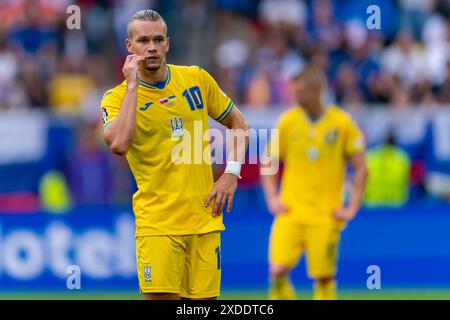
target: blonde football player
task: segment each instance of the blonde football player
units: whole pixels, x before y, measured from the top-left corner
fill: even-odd
[[[129,52],[123,67],[124,82],[106,92],[101,102],[104,124],[104,139],[113,153],[126,156],[139,190],[133,195],[133,207],[136,225],[136,253],[140,289],[147,299],[215,299],[220,293],[221,268],[220,263],[220,231],[224,229],[221,213],[225,205],[230,212],[245,151],[247,140],[241,136],[234,140],[225,172],[214,184],[210,160],[192,164],[188,162],[177,163],[173,157],[173,149],[186,139],[188,134],[194,135],[194,126],[201,124],[201,136],[208,128],[208,116],[232,129],[249,129],[246,120],[233,103],[220,89],[214,79],[204,70],[196,66],[181,66],[166,64],[166,57],[169,47],[166,24],[161,16],[153,10],[143,10],[136,13],[129,21],[126,45]],[[209,141],[202,140],[202,149],[210,157]],[[189,147],[197,140],[192,137]]]
[[[276,128],[279,129],[279,142],[271,141],[274,152],[272,161],[282,160],[285,165],[279,192],[277,175],[262,175],[263,186],[269,210],[275,216],[271,230],[269,251],[270,299],[296,299],[295,292],[289,278],[289,273],[297,264],[302,254],[306,254],[307,270],[309,277],[315,280],[314,291],[314,299],[336,299],[335,279],[337,254],[341,231],[349,220],[354,218],[361,204],[367,173],[363,137],[359,129],[348,113],[333,105],[325,106],[321,98],[326,79],[322,72],[314,67],[308,66],[293,78],[292,85],[297,105],[284,113],[280,118]],[[343,191],[347,164],[353,165],[355,173],[352,186],[352,196],[347,206],[343,206]]]

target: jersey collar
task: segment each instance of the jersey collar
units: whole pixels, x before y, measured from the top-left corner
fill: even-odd
[[[165,80],[155,83],[151,84],[142,80],[140,80],[140,85],[141,85],[147,88],[154,89],[164,89],[169,83],[171,79],[171,70],[168,64],[167,67],[167,71],[168,69],[167,77]]]
[[[312,125],[316,125],[324,119],[328,113],[328,109],[329,110],[331,106],[327,105],[325,106],[324,110],[320,116],[318,118],[314,119],[309,116],[303,108],[300,105],[298,106],[304,118]]]

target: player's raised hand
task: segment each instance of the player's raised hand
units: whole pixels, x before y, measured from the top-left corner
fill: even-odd
[[[204,203],[205,207],[208,207],[212,200],[215,199],[213,208],[212,213],[213,216],[219,216],[222,214],[226,201],[227,203],[227,210],[228,214],[231,211],[233,199],[235,192],[237,188],[237,182],[238,178],[234,175],[229,173],[224,173],[215,184],[212,191]]]
[[[356,215],[356,211],[350,208],[342,208],[342,209],[334,211],[333,214],[334,218],[341,221],[348,221],[352,220],[355,216]]]
[[[145,60],[145,56],[140,56],[135,54],[127,55],[122,71],[126,81],[127,85],[136,85],[139,83],[140,75],[139,66],[139,62]]]
[[[268,204],[269,210],[271,213],[271,214],[275,216],[286,213],[290,210],[289,209],[281,200],[281,199],[279,195],[278,195],[274,197],[270,199],[269,198]]]

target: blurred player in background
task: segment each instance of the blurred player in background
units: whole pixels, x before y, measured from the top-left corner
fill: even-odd
[[[221,214],[225,205],[230,213],[240,171],[240,167],[245,155],[246,138],[234,140],[226,171],[214,185],[211,164],[206,160],[199,164],[184,163],[176,164],[172,157],[173,150],[189,134],[194,134],[194,122],[202,125],[201,138],[208,127],[208,116],[231,129],[248,129],[247,121],[226,95],[222,92],[214,79],[204,70],[196,66],[179,66],[166,64],[166,55],[169,49],[166,21],[154,10],[143,10],[136,13],[129,21],[126,45],[129,52],[123,68],[124,82],[106,92],[101,103],[104,123],[104,138],[113,153],[126,156],[139,190],[133,195],[133,209],[136,219],[136,239],[137,261],[140,289],[147,299],[215,299],[220,294],[220,231],[224,229]],[[203,141],[202,150],[210,157],[209,141]],[[194,136],[189,144],[189,148],[194,145]]]
[[[270,299],[296,299],[295,291],[289,279],[289,273],[297,264],[304,251],[307,258],[307,269],[309,277],[315,280],[314,291],[314,299],[337,299],[335,278],[337,257],[340,234],[346,223],[355,217],[361,203],[367,176],[363,135],[348,113],[333,105],[325,106],[322,101],[322,95],[326,81],[325,75],[317,68],[309,66],[293,78],[292,83],[297,106],[283,113],[276,127],[279,131],[279,143],[272,141],[272,150],[277,150],[271,158],[283,161],[285,165],[279,192],[277,175],[261,175],[268,208],[275,217],[271,230],[269,252],[270,274]],[[347,163],[351,164],[354,170],[353,191],[352,198],[347,206],[343,206],[344,183]]]

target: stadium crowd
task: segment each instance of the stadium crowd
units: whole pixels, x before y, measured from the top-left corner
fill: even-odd
[[[132,187],[126,184],[127,169],[113,167],[102,142],[97,143],[88,137],[95,134],[101,117],[98,106],[104,91],[122,81],[122,65],[127,54],[124,44],[128,19],[135,12],[143,8],[157,9],[167,22],[171,45],[168,61],[174,64],[200,65],[212,73],[223,90],[242,108],[258,110],[288,107],[290,102],[289,78],[309,62],[323,68],[328,76],[327,99],[349,109],[376,106],[401,109],[418,108],[429,110],[450,104],[450,0],[334,0],[257,0],[251,1],[221,0],[5,0],[0,2],[0,110],[43,110],[55,115],[71,115],[83,120],[72,146],[71,156],[66,156],[64,165],[50,168],[64,172],[76,203],[110,203],[112,198],[127,204]],[[73,3],[81,8],[81,29],[70,30],[67,26],[67,20],[73,13],[66,10]],[[369,5],[379,5],[381,29],[370,30],[365,22],[374,13],[366,12]],[[117,172],[112,178],[108,172],[112,171]]]
[[[310,61],[326,70],[329,77],[329,97],[345,106],[358,106],[364,104],[385,104],[402,108],[413,105],[432,106],[436,103],[450,103],[450,60],[449,56],[450,34],[450,2],[445,0],[391,0],[380,2],[381,29],[369,30],[365,24],[369,16],[365,9],[378,1],[320,0],[316,1],[288,0],[235,1],[231,0],[208,1],[204,0],[101,0],[5,0],[0,5],[0,108],[51,108],[55,111],[90,114],[103,89],[121,80],[121,68],[125,55],[124,44],[127,17],[139,9],[146,7],[155,8],[166,18],[172,40],[170,63],[197,64],[208,68],[215,76],[224,90],[239,104],[257,108],[286,104],[289,100],[288,80],[290,75]],[[66,25],[66,9],[73,2],[81,7],[81,30],[69,30]]]

